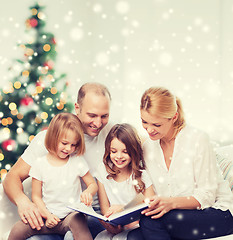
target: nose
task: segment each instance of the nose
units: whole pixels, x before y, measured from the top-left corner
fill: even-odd
[[[116,159],[121,159],[122,157],[122,153],[121,152],[117,152],[116,155]]]
[[[93,122],[95,126],[95,127],[100,128],[102,125],[102,121],[101,117],[96,117],[98,118],[95,118],[94,122]]]
[[[146,130],[147,130],[148,134],[150,134],[154,132],[154,128],[152,126],[148,126]]]
[[[65,151],[70,151],[71,149],[71,145],[69,144],[67,144],[65,149],[67,150]]]

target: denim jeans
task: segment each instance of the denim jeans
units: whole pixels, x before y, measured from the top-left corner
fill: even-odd
[[[26,240],[63,240],[63,236],[56,234],[51,234],[49,235],[36,235],[29,238]]]
[[[227,235],[233,233],[233,217],[229,211],[224,211],[217,209],[212,208],[208,208],[203,210],[178,210],[178,209],[170,211],[160,218],[156,219],[151,219],[151,217],[143,215],[140,221],[140,226],[144,239],[149,240],[171,240],[180,239],[193,240],[211,238]]]

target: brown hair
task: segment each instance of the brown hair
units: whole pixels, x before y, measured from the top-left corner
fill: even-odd
[[[127,152],[131,159],[131,161],[129,165],[129,170],[132,171],[132,175],[133,179],[137,180],[135,186],[134,185],[136,192],[143,192],[145,189],[145,185],[141,178],[142,173],[141,169],[145,169],[145,164],[143,156],[143,152],[140,139],[136,131],[131,125],[124,123],[122,124],[117,124],[112,127],[106,138],[105,143],[105,152],[103,160],[104,163],[107,171],[109,175],[107,176],[108,180],[110,178],[114,178],[120,172],[114,170],[114,165],[111,160],[110,157],[110,149],[111,143],[114,138],[116,138],[124,144],[125,144]]]
[[[85,148],[84,135],[82,125],[78,117],[75,115],[71,113],[60,113],[56,115],[55,115],[51,121],[47,130],[45,138],[45,146],[48,151],[52,153],[56,153],[58,144],[61,138],[66,134],[68,130],[72,130],[75,134],[77,138],[77,144],[76,149],[77,155],[81,155],[85,153]]]
[[[152,87],[147,90],[144,93],[141,99],[141,102],[140,109],[146,111],[150,114],[159,117],[169,119],[173,118],[175,115],[177,111],[178,113],[178,117],[174,124],[174,135],[171,137],[175,138],[178,133],[185,125],[184,113],[180,99],[176,97],[168,90],[164,88],[158,87]]]
[[[104,96],[109,97],[110,101],[111,100],[111,96],[109,91],[106,86],[102,85],[104,84],[96,83],[86,83],[82,85],[79,90],[78,93],[77,103],[81,106],[84,98],[87,92],[94,92],[95,94]]]

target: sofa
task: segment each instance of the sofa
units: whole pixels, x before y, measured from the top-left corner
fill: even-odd
[[[2,184],[0,184],[0,240],[6,240],[9,232],[12,226],[15,222],[19,220],[19,216],[18,215],[16,206],[9,201],[3,190]],[[220,168],[222,171],[224,177],[229,183],[232,192],[233,194],[233,145],[230,145],[222,147],[216,148],[216,154],[217,158],[216,158]],[[27,181],[26,179],[23,184],[25,193],[29,196],[31,195],[31,181],[28,177]],[[216,238],[212,238],[208,240],[233,240],[233,234],[230,235]]]

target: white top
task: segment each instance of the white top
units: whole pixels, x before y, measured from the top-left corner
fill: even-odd
[[[87,162],[90,170],[89,170],[92,175],[95,176],[95,171],[96,165],[97,167],[100,162],[102,162],[105,148],[104,145],[105,139],[112,126],[109,122],[103,129],[102,129],[98,136],[94,137],[90,137],[89,135],[84,134],[86,151],[85,152],[83,156]],[[47,154],[47,150],[44,145],[46,130],[42,131],[36,135],[29,145],[25,150],[21,157],[25,162],[31,166],[34,161],[40,157],[45,156],[43,155]]]
[[[89,170],[86,162],[83,157],[77,156],[71,156],[66,164],[62,166],[52,166],[48,161],[46,156],[44,156],[35,161],[31,168],[29,175],[34,178],[38,180],[43,182],[42,188],[42,192],[43,200],[46,206],[50,212],[54,214],[60,218],[63,218],[72,211],[66,207],[75,202],[80,201],[81,186],[80,181],[80,177],[83,177]]]
[[[110,202],[110,206],[115,204],[120,205],[126,205],[136,197],[137,193],[134,187],[132,176],[132,175],[126,180],[122,182],[116,182],[113,178],[107,179],[108,174],[106,170],[105,166],[102,162],[98,167],[97,179],[103,184],[109,201]],[[145,170],[143,170],[142,173],[142,180],[145,184],[145,189],[146,189],[153,184],[152,183],[149,176]]]
[[[233,215],[233,196],[230,190],[228,183],[224,181],[219,169],[217,166],[216,157],[207,135],[201,131],[187,126],[179,132],[175,140],[173,155],[169,170],[167,168],[159,140],[153,141],[149,139],[145,142],[143,147],[147,170],[152,180],[156,193],[161,196],[173,197],[178,196],[192,196],[196,198],[201,205],[201,209],[212,207],[224,210],[229,209]]]

